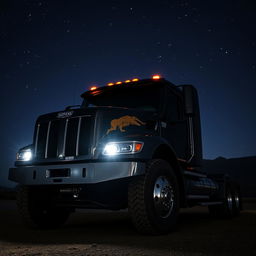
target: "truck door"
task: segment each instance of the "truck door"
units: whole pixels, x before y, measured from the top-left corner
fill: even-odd
[[[161,125],[162,136],[168,141],[175,151],[178,158],[186,160],[188,157],[188,144],[187,123],[184,114],[183,102],[183,98],[181,93],[175,91],[170,88],[166,87],[165,95],[164,108],[164,112],[163,119]]]

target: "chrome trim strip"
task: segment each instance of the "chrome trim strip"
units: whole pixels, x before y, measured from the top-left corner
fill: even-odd
[[[189,159],[188,158],[188,162],[190,162],[194,156],[195,152],[194,151],[194,139],[193,128],[193,124],[192,117],[189,117],[189,131],[190,143],[190,147],[191,155]]]
[[[39,125],[38,123],[37,128],[35,142],[35,148],[34,153],[36,157],[38,144],[38,139],[40,127],[40,123]]]
[[[69,119],[66,119],[65,126],[64,134],[63,147],[63,154],[62,154],[64,158],[65,154],[66,144],[66,139],[67,131],[68,123]]]
[[[216,205],[221,205],[224,203],[222,202],[216,201],[218,202],[200,202],[199,205],[203,206]]]
[[[79,145],[80,133],[81,121],[81,117],[79,117],[79,119],[77,133],[76,148],[76,156],[78,156],[79,152]]]
[[[210,197],[206,195],[187,195],[187,199],[209,199]]]
[[[207,175],[194,172],[188,171],[185,170],[184,173],[186,175],[194,176],[206,178],[207,176]]]
[[[47,131],[46,143],[45,148],[45,158],[47,158],[48,150],[49,136],[51,124],[51,121],[49,121]]]
[[[89,114],[84,115],[80,114],[82,115],[72,116],[71,116],[67,119],[70,119],[82,117],[91,117],[94,115],[87,115]],[[61,120],[65,120],[65,118],[58,118],[56,117],[54,118],[50,121]]]

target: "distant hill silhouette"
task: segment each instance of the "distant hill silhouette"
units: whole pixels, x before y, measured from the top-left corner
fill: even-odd
[[[256,197],[256,156],[251,156],[253,157],[249,157],[233,158],[228,159],[221,157],[219,157],[213,160],[203,160],[203,170],[208,173],[225,173],[229,175],[233,179],[238,182],[241,186],[242,195],[246,197]]]

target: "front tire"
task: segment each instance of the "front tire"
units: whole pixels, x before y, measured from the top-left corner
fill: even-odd
[[[176,176],[171,166],[167,161],[160,159],[153,159],[148,163],[145,175],[139,177],[134,181],[129,184],[128,199],[128,208],[134,224],[136,228],[140,233],[147,234],[152,234],[156,235],[168,233],[172,229],[173,229],[176,223],[179,210],[179,189]]]
[[[17,203],[18,209],[26,226],[33,228],[54,228],[59,226],[65,223],[69,216],[72,210],[65,208],[59,208],[54,205],[51,199],[51,193],[47,193],[45,190],[41,191],[37,189],[27,186],[20,186],[17,192]]]

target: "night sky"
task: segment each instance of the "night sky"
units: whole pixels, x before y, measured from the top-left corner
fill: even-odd
[[[25,1],[0,0],[0,83],[1,89],[0,104],[1,110],[0,145],[0,185],[6,185],[8,167],[12,167],[17,149],[31,143],[35,121],[38,115],[63,109],[68,105],[81,104],[80,94],[93,85],[100,86],[110,82],[135,78],[147,78],[156,72],[175,84],[192,84],[196,86],[200,97],[204,158],[211,159],[221,156],[229,158],[256,155],[256,99],[256,1],[170,1],[166,0],[148,1]]]

